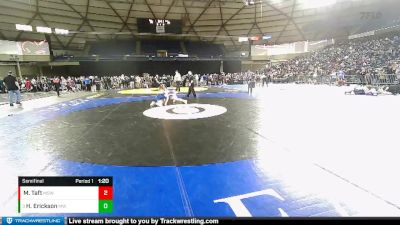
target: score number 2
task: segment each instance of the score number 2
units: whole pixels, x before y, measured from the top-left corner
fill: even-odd
[[[113,198],[113,188],[110,186],[100,186],[99,189],[99,199],[102,200],[112,200]]]

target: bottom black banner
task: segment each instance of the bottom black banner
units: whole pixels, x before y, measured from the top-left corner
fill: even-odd
[[[179,224],[190,225],[204,225],[227,224],[253,224],[257,223],[264,224],[268,221],[268,224],[293,223],[299,224],[300,223],[308,224],[313,223],[342,223],[347,221],[352,223],[357,221],[364,222],[372,221],[395,222],[397,225],[400,221],[400,218],[377,218],[373,217],[369,218],[357,218],[353,217],[343,218],[167,218],[146,218],[124,217],[84,217],[70,217],[66,220],[68,225],[139,225],[170,225],[174,224],[181,225]]]

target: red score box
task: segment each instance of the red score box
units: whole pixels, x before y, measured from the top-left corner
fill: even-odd
[[[99,200],[112,200],[113,198],[113,187],[111,186],[99,186]]]

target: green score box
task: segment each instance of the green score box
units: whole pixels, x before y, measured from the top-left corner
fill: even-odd
[[[112,213],[113,211],[113,201],[111,200],[99,200],[99,213]]]

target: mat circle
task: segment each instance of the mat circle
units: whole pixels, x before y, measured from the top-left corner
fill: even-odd
[[[153,118],[169,120],[185,120],[205,118],[217,116],[225,113],[228,110],[224,107],[216,105],[204,104],[190,104],[186,105],[182,104],[183,105],[172,105],[160,107],[152,108],[147,110],[143,112],[143,115]]]
[[[192,114],[199,113],[205,111],[205,109],[204,108],[196,107],[174,107],[176,108],[168,109],[167,111],[168,113],[177,114]]]
[[[44,110],[43,115],[52,116],[49,120],[29,129],[23,136],[29,137],[29,148],[43,152],[57,158],[70,161],[103,165],[128,166],[187,166],[229,162],[256,158],[259,154],[261,144],[259,135],[260,129],[260,121],[262,114],[255,100],[247,99],[225,98],[231,94],[218,94],[219,98],[201,98],[202,104],[189,104],[187,109],[180,109],[186,105],[167,106],[164,110],[175,109],[175,113],[165,113],[174,119],[156,119],[145,116],[143,112],[149,109],[149,103],[153,98],[145,98],[141,97],[102,99],[91,100],[75,106],[64,106],[53,113]],[[218,116],[205,115],[205,113],[212,113],[216,115],[223,112]],[[206,119],[189,119],[188,117],[201,117]],[[246,94],[234,94],[234,96],[249,96]],[[175,119],[179,116],[187,117],[185,119]],[[81,110],[70,111],[74,107]],[[54,113],[60,116],[54,117]]]

